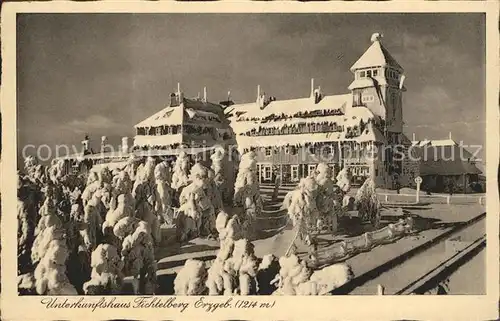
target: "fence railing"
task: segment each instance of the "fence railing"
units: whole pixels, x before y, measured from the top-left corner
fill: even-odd
[[[456,204],[465,204],[476,203],[481,205],[485,205],[486,201],[486,194],[455,194],[451,195],[441,194],[433,194],[429,195],[425,194],[419,194],[419,202],[437,203]],[[410,201],[416,202],[416,194],[405,194],[383,193],[378,193],[379,199],[380,199],[387,203],[394,201],[394,202],[403,200],[404,201]]]

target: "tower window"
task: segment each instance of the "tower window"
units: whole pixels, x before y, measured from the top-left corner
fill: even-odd
[[[368,70],[366,71],[367,77],[371,77],[372,75],[372,70]]]
[[[372,95],[363,95],[362,98],[362,102],[364,103],[373,102],[374,100],[374,96]]]
[[[378,75],[378,70],[376,69],[374,70],[373,71],[373,75],[374,77]]]
[[[365,71],[361,71],[360,73],[360,77],[363,78],[365,77]]]

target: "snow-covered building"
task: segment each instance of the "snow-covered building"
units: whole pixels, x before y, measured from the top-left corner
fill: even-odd
[[[258,155],[260,178],[262,182],[271,182],[278,176],[285,182],[295,182],[309,174],[319,162],[326,162],[339,169],[346,166],[350,169],[354,182],[362,183],[368,175],[374,178],[378,186],[391,186],[396,175],[401,180],[410,182],[414,176],[418,175],[418,166],[408,161],[394,159],[392,147],[398,145],[409,147],[412,142],[402,134],[403,121],[402,98],[405,91],[403,69],[382,44],[380,34],[372,34],[372,44],[360,58],[349,68],[355,78],[348,87],[350,93],[339,95],[324,95],[319,87],[315,87],[312,79],[309,97],[286,100],[277,100],[273,97],[266,97],[258,87],[256,101],[245,104],[238,104],[231,106],[231,124],[236,134],[239,150],[255,149]]]
[[[125,166],[128,158],[133,155],[139,158],[152,157],[170,157],[174,159],[181,151],[195,158],[203,154],[206,161],[210,160],[210,152],[217,146],[225,147],[236,144],[235,136],[221,105],[207,101],[207,92],[205,87],[203,98],[186,98],[178,85],[177,91],[171,94],[168,105],[156,113],[140,122],[134,126],[136,134],[133,139],[133,146],[129,145],[129,137],[123,137],[119,150],[110,151],[105,149],[106,144],[106,137],[102,137],[100,150],[93,150],[90,146],[90,141],[87,136],[82,143],[83,149],[81,153],[65,156],[67,170],[86,171],[92,167],[96,169],[102,166],[106,166],[112,168]]]
[[[452,139],[450,134],[449,138],[441,140],[430,140],[426,139],[419,141],[414,139],[412,142],[412,147],[419,159],[419,174],[423,178],[422,189],[437,192],[448,191],[451,183],[455,192],[468,192],[479,191],[473,187],[479,183],[479,175],[482,171],[476,167],[476,159],[471,153]]]

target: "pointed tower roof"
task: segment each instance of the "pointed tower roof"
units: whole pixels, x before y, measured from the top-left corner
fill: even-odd
[[[382,44],[380,40],[382,37],[382,35],[378,33],[374,33],[371,38],[372,44],[366,51],[354,64],[350,69],[352,71],[363,68],[367,68],[375,66],[390,66],[403,72],[403,69],[390,54],[387,50]]]

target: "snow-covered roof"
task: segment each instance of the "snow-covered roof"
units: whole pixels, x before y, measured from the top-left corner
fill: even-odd
[[[323,110],[343,108],[348,104],[350,105],[352,100],[351,94],[345,94],[341,95],[324,96],[318,103],[315,103],[312,97],[284,100],[279,100],[271,101],[265,108],[260,109],[256,102],[239,105],[233,105],[234,109],[240,111],[246,111],[246,113],[238,118],[251,118],[255,117],[262,118],[274,114],[278,115],[283,114],[290,116],[300,112],[319,110]]]
[[[183,110],[180,106],[174,107],[169,106],[156,113],[137,124],[133,127],[139,128],[137,127],[151,127],[167,125],[178,125],[182,124],[183,116]]]
[[[181,105],[173,107],[167,107],[149,117],[134,126],[137,127],[151,127],[169,125],[179,125],[183,123],[185,110],[190,120],[195,120],[210,123],[228,123],[224,116],[223,110],[221,106],[213,103],[204,101],[200,99],[195,99],[183,98]]]
[[[349,70],[354,71],[360,69],[373,67],[380,66],[384,67],[389,66],[394,68],[402,72],[403,69],[382,44],[378,38],[376,39],[372,39],[373,43],[365,52],[352,66]]]
[[[478,174],[482,173],[474,164],[466,161],[462,161],[458,160],[450,161],[441,160],[437,161],[432,161],[424,162],[420,163],[420,175],[451,175],[474,174]]]

